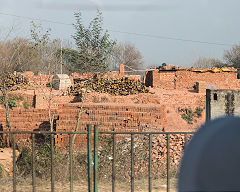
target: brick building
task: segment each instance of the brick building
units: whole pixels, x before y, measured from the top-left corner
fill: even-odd
[[[165,70],[157,70],[159,69],[151,70],[147,71],[146,74],[145,84],[152,87],[157,88],[170,89],[168,90],[177,89],[193,89],[194,85],[198,82],[205,82],[207,87],[209,85],[214,85],[219,89],[240,89],[240,81],[237,77],[237,70],[233,68],[225,68],[222,70],[215,71],[214,69],[207,69],[203,70],[197,69],[193,69],[179,68],[181,69]]]

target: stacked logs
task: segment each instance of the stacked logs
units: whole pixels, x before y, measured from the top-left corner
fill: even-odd
[[[138,81],[124,77],[120,79],[107,79],[103,78],[95,79],[92,85],[92,89],[97,92],[102,93],[107,93],[111,95],[125,96],[128,95],[143,93],[148,93],[148,90],[144,84],[139,81]]]
[[[84,80],[74,80],[74,85],[72,85],[68,88],[67,93],[67,95],[76,96],[81,96],[83,92],[84,93],[86,91],[90,91],[91,89],[91,84],[93,84],[86,79],[82,79]]]
[[[81,81],[74,83],[74,86],[71,86],[68,90],[68,95],[72,95],[76,96],[82,94],[84,89],[86,89],[94,91],[100,93],[106,93],[111,95],[120,96],[125,96],[135,94],[144,93],[148,93],[149,91],[144,84],[139,81],[130,79],[129,78],[113,79],[99,78],[95,78],[93,81],[89,82],[87,80],[84,82]]]
[[[26,88],[29,84],[29,82],[27,78],[22,75],[18,73],[8,73],[6,77],[4,79],[5,87],[10,90],[18,90],[22,88]]]

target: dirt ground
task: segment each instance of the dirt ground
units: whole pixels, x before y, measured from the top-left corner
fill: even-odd
[[[32,191],[31,179],[25,179],[21,181],[19,178],[19,181],[17,185],[17,191],[20,192],[28,192]],[[158,180],[153,180],[152,183],[152,191],[155,192],[162,192],[166,191],[167,187],[166,184],[166,180],[160,179]],[[147,192],[148,190],[148,180],[146,179],[144,180],[139,180],[135,181],[134,188],[136,192]],[[13,191],[12,190],[12,183],[11,179],[0,179],[0,191],[5,192]],[[50,182],[44,181],[38,181],[38,183],[36,187],[36,191],[42,192],[46,192],[51,191],[51,186]],[[55,191],[62,192],[67,192],[71,189],[69,183],[64,183],[56,182],[55,185]],[[74,182],[73,185],[73,190],[76,191],[88,191],[88,189],[87,182],[83,182],[79,181],[81,182]],[[130,190],[130,183],[121,183],[117,182],[116,185],[115,191],[118,192],[129,192]],[[111,183],[104,182],[106,183],[99,183],[98,191],[101,192],[110,192],[112,191],[112,187]],[[170,179],[170,191],[173,192],[177,191],[176,188],[176,179],[172,179],[171,181]]]
[[[10,148],[0,148],[0,164],[2,169],[3,167],[3,176],[6,175],[10,175],[11,177],[12,173],[12,166],[13,150]],[[16,159],[18,158],[19,154],[19,153],[16,149]]]

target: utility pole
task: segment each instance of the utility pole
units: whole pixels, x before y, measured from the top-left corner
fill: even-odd
[[[60,59],[61,57],[60,62],[61,67],[60,65],[61,69],[60,67],[60,72],[62,75],[62,68],[63,64],[62,51],[62,39],[61,41],[61,54]]]

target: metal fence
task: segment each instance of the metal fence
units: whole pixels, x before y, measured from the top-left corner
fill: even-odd
[[[13,192],[17,191],[16,172],[16,135],[23,134],[27,134],[31,135],[32,143],[31,141],[32,147],[31,155],[32,161],[32,165],[31,169],[32,175],[32,191],[36,191],[36,183],[35,148],[35,136],[38,134],[49,135],[50,139],[50,143],[51,153],[50,157],[51,161],[50,170],[51,168],[51,191],[55,191],[54,159],[54,154],[55,146],[54,139],[55,135],[59,134],[63,134],[68,135],[69,139],[69,190],[72,192],[73,190],[73,143],[72,143],[74,135],[87,135],[87,150],[88,172],[88,192],[98,192],[98,186],[99,182],[98,173],[98,161],[99,135],[110,135],[112,138],[112,188],[112,192],[116,192],[116,135],[130,136],[131,159],[130,186],[131,192],[135,191],[134,164],[136,163],[134,157],[135,157],[134,150],[134,137],[137,135],[144,135],[148,137],[148,191],[151,192],[152,190],[152,143],[153,135],[166,135],[167,156],[166,161],[166,178],[167,186],[166,191],[170,191],[170,180],[169,176],[170,162],[170,134],[185,134],[185,146],[187,143],[187,138],[189,134],[193,134],[193,132],[121,132],[111,131],[113,132],[98,131],[98,126],[87,125],[87,131],[83,132],[64,132],[34,131],[13,131],[9,132],[5,131],[0,131],[0,135],[6,134],[11,136],[12,146],[13,152],[12,156],[13,168],[12,180]]]

